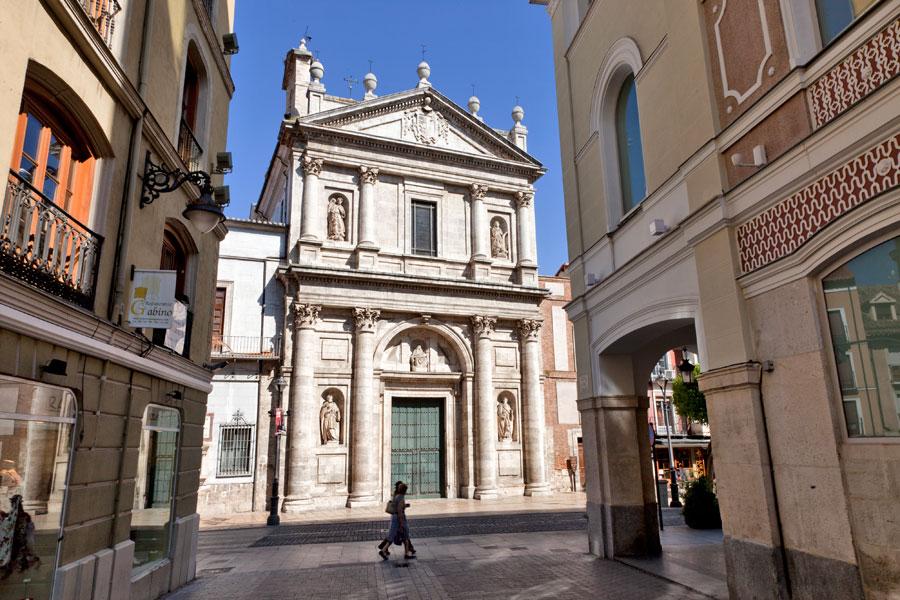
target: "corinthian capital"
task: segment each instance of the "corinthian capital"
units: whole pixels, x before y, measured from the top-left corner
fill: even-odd
[[[535,195],[531,192],[520,191],[516,193],[516,199],[517,205],[521,208],[526,208],[530,206]]]
[[[373,168],[369,167],[361,166],[359,170],[360,170],[360,181],[365,184],[373,185],[377,183],[379,172],[379,168]]]
[[[539,335],[542,325],[542,321],[529,319],[525,319],[518,322],[518,330],[520,338],[524,341],[534,341],[538,340]]]
[[[374,331],[376,323],[380,315],[380,310],[367,308],[353,308],[353,317],[357,331],[362,332],[370,332]]]
[[[301,159],[301,165],[305,175],[319,176],[323,166],[324,160],[320,158],[314,158],[305,152]]]
[[[293,317],[294,327],[297,329],[311,328],[315,327],[319,317],[319,313],[321,310],[321,306],[301,303],[296,301],[292,304],[293,312]]]
[[[489,337],[494,331],[497,319],[493,317],[479,316],[473,316],[471,319],[472,325],[474,332],[477,337]]]
[[[471,195],[472,199],[484,199],[489,188],[485,185],[475,183],[470,186]]]

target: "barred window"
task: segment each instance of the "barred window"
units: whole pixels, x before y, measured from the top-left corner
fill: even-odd
[[[242,424],[220,425],[217,477],[235,477],[248,476],[252,474],[252,454],[254,425]]]

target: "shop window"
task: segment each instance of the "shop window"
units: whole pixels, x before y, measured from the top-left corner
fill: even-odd
[[[818,23],[823,46],[827,45],[841,33],[857,18],[878,0],[815,0]]]
[[[895,292],[900,284],[900,236],[874,247],[837,268],[822,280],[837,378],[842,399],[847,432],[850,437],[866,436],[871,437],[900,436],[900,409],[892,382],[900,353],[900,327],[894,318],[881,319],[876,306],[894,306],[878,301]]]
[[[621,87],[616,107],[616,130],[623,210],[625,214],[640,203],[646,195],[646,187],[640,125],[635,82],[633,75],[629,75]]]
[[[176,474],[180,425],[179,413],[174,409],[151,405],[145,411],[140,443],[130,538],[135,544],[133,567],[139,567],[168,557],[173,519],[173,503]]]
[[[18,121],[12,156],[11,177],[17,182],[23,182],[39,193],[49,202],[57,206],[82,223],[87,223],[90,211],[94,158],[86,145],[58,109],[26,93]]]
[[[239,477],[250,476],[252,472],[253,446],[253,434],[255,426],[244,421],[239,411],[230,423],[220,425],[218,445],[218,456],[217,477]]]
[[[436,204],[429,202],[413,201],[411,206],[412,210],[412,253],[418,255],[437,256],[436,231]]]
[[[49,598],[62,532],[66,492],[73,442],[73,431],[76,421],[76,408],[74,396],[69,390],[0,375],[0,580],[1,598]]]

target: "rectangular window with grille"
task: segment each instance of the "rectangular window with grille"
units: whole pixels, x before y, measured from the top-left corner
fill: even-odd
[[[233,477],[250,476],[252,472],[252,454],[254,425],[220,425],[217,477]]]
[[[436,231],[436,204],[429,202],[413,201],[411,206],[412,212],[412,253],[418,255],[437,256]]]

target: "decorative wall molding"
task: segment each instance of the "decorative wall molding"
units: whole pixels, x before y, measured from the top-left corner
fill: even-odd
[[[784,200],[737,227],[737,239],[742,273],[748,273],[778,260],[794,252],[830,223],[859,205],[900,184],[900,132],[813,182]]]
[[[723,93],[725,98],[732,97],[739,105],[743,102],[761,87],[766,63],[773,54],[773,50],[765,6],[765,0],[756,0],[758,6],[763,47],[765,54],[759,58],[756,82],[745,90],[741,91],[731,88],[728,79],[722,35],[720,26],[726,14],[727,0],[722,0],[720,5],[714,4],[712,9],[715,13],[718,9],[719,15],[714,25],[715,38]],[[749,59],[751,57],[743,57]]]
[[[895,19],[891,24],[870,38],[842,61],[810,85],[807,92],[814,128],[819,128],[834,119],[870,94],[890,81],[900,73],[900,19]]]

